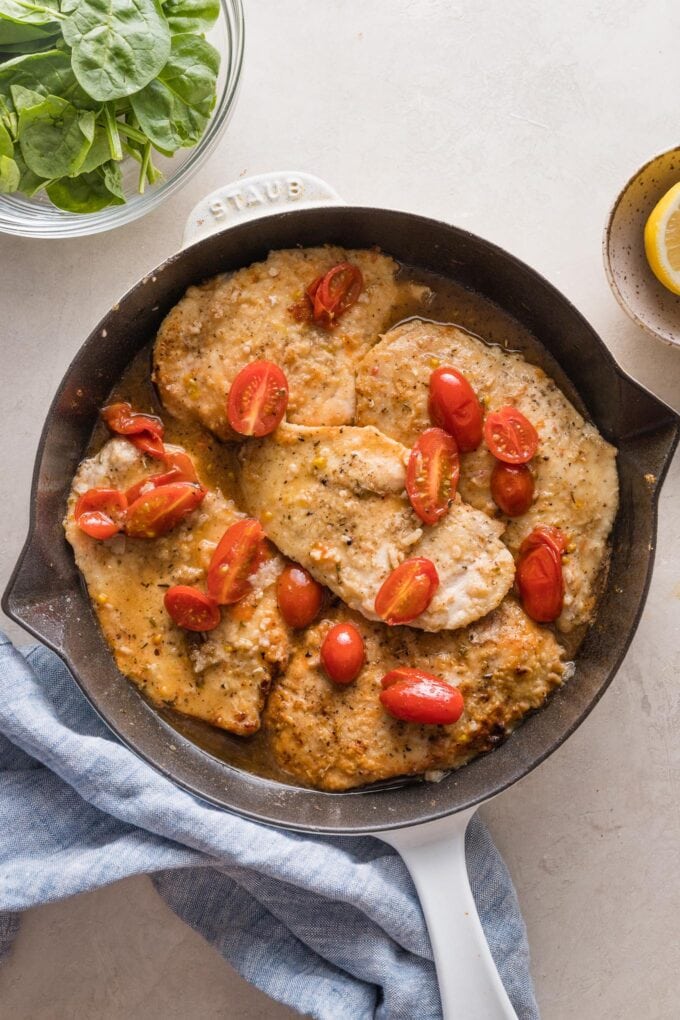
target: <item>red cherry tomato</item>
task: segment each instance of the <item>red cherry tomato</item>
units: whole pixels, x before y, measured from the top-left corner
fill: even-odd
[[[177,482],[153,488],[142,494],[128,507],[123,530],[131,537],[140,538],[155,538],[168,533],[199,505],[207,493],[198,485],[187,482]]]
[[[446,514],[455,496],[460,472],[460,462],[456,443],[452,436],[438,428],[432,428],[425,431],[418,439],[411,450],[406,477],[406,487],[410,502],[418,516],[427,524],[434,524]]]
[[[542,544],[547,545],[553,549],[559,559],[566,552],[567,540],[564,534],[559,528],[552,526],[538,526],[530,534],[526,536],[521,545],[519,551],[521,555]]]
[[[445,725],[456,723],[464,711],[464,700],[458,688],[437,677],[415,668],[397,668],[384,676],[381,681],[383,689],[380,695],[380,702],[392,716],[403,721],[422,724]]]
[[[164,597],[164,604],[167,611],[177,626],[193,631],[208,631],[213,629],[220,623],[221,615],[217,603],[198,589],[183,585],[178,585],[169,588]]]
[[[101,412],[101,416],[111,431],[129,438],[132,443],[145,453],[155,458],[162,459],[164,455],[163,437],[164,427],[161,419],[154,415],[135,412],[128,402],[118,402],[103,408]]]
[[[312,305],[312,317],[316,323],[328,329],[332,328],[343,313],[356,303],[363,288],[363,277],[359,268],[347,262],[342,262],[333,267],[324,275],[319,277],[307,288],[306,293]]]
[[[163,459],[168,470],[159,474],[148,476],[142,479],[127,490],[126,495],[130,504],[144,491],[149,491],[154,488],[173,482],[185,481],[200,484],[192,459],[183,451],[168,451],[166,447]]]
[[[564,592],[564,584],[560,559],[552,545],[541,543],[530,548],[519,556],[516,573],[516,580],[523,608],[529,617],[536,621],[545,623],[554,621],[562,611]]]
[[[329,678],[335,683],[341,685],[347,685],[353,682],[359,674],[364,664],[365,658],[365,651],[363,639],[356,627],[350,623],[340,623],[333,626],[326,635],[321,645],[320,656],[323,667]]]
[[[272,362],[261,360],[248,364],[237,374],[230,388],[227,405],[227,414],[230,425],[234,431],[242,435],[260,437],[270,434],[277,428],[284,416],[288,401],[288,385],[286,377],[282,370]]]
[[[430,377],[429,388],[429,414],[433,424],[443,429],[454,437],[460,452],[470,452],[478,447],[482,438],[483,411],[477,397],[466,377],[450,366],[442,366],[434,371]]]
[[[488,414],[484,426],[484,434],[489,451],[499,460],[510,464],[523,464],[532,459],[537,450],[539,438],[535,428],[521,412],[513,407],[504,407]]]
[[[375,599],[375,611],[389,626],[408,623],[427,609],[439,585],[439,578],[434,564],[426,558],[418,557],[404,561],[390,573],[382,585]]]
[[[90,489],[79,498],[75,506],[74,515],[78,527],[89,536],[101,540],[109,538],[118,533],[122,527],[122,521],[128,506],[128,502],[125,494],[119,490],[101,487]]]
[[[250,578],[266,557],[266,548],[264,532],[258,520],[248,518],[237,522],[228,528],[214,551],[208,571],[207,578],[208,593],[220,605],[230,605],[237,602],[250,592],[251,588]]]
[[[510,465],[497,460],[491,475],[491,494],[496,504],[507,517],[517,517],[527,512],[531,506],[534,494],[534,480],[532,472],[526,464]]]
[[[323,589],[304,568],[297,564],[291,563],[284,568],[277,581],[277,596],[278,606],[285,621],[291,628],[298,629],[306,627],[315,619],[319,612],[321,606]]]

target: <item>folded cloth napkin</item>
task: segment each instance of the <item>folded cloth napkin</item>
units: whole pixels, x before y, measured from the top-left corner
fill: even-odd
[[[438,1020],[441,1012],[431,949],[420,906],[407,870],[394,850],[375,838],[320,838],[264,827],[212,807],[175,787],[121,744],[95,714],[60,659],[40,645],[21,653],[0,633],[0,883],[0,962],[9,950],[22,910],[107,884],[133,874],[150,873],[157,889],[176,914],[206,938],[248,981],[299,1012],[321,1020]],[[538,1020],[529,970],[526,933],[510,877],[484,826],[476,818],[469,827],[466,848],[471,884],[490,948],[520,1020]]]

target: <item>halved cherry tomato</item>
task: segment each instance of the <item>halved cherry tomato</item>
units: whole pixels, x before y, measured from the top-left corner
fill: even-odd
[[[219,607],[215,601],[193,586],[177,585],[168,589],[164,597],[164,605],[175,624],[187,630],[205,632],[213,629],[219,624],[221,617]]]
[[[538,526],[530,534],[526,536],[521,545],[519,551],[521,555],[542,544],[551,547],[560,559],[566,550],[567,544],[567,540],[564,534],[559,528],[552,526]]]
[[[122,527],[122,521],[128,506],[128,502],[125,493],[115,489],[99,487],[91,489],[84,493],[77,501],[74,512],[74,517],[77,525],[85,533],[91,537],[102,540],[109,538],[118,533]]]
[[[169,451],[166,447],[163,459],[169,470],[159,474],[148,476],[142,479],[127,490],[126,495],[129,503],[133,502],[143,491],[147,491],[169,483],[183,481],[199,483],[199,479],[192,460],[184,451]]]
[[[150,456],[160,459],[164,456],[163,436],[164,428],[162,421],[157,416],[134,411],[128,402],[118,402],[103,408],[101,412],[101,416],[111,431],[127,437],[138,448]]]
[[[507,406],[488,414],[484,426],[484,434],[489,451],[499,460],[510,464],[523,464],[532,459],[537,450],[539,438],[535,428],[517,408]]]
[[[156,487],[140,495],[129,507],[125,518],[124,529],[129,536],[137,538],[155,538],[168,533],[199,505],[205,496],[205,490],[198,485],[187,482],[177,482]]]
[[[319,277],[307,288],[306,293],[311,303],[314,322],[328,329],[332,328],[343,313],[356,303],[363,288],[363,277],[359,268],[346,261],[333,267],[324,275]]]
[[[229,423],[234,431],[242,435],[260,437],[270,434],[277,428],[284,416],[288,401],[288,385],[285,373],[275,364],[264,359],[247,364],[237,375],[230,388],[227,405],[227,414]]]
[[[321,585],[316,582],[304,568],[294,562],[284,568],[277,581],[277,596],[278,606],[285,621],[291,628],[300,629],[306,627],[315,619],[319,612],[321,606],[323,590]]]
[[[250,576],[255,572],[266,556],[266,549],[264,532],[258,520],[248,518],[237,522],[228,528],[213,553],[207,576],[208,593],[221,605],[230,605],[237,602],[251,591]]]
[[[564,589],[561,561],[553,546],[549,544],[541,543],[531,547],[521,555],[517,564],[516,579],[523,608],[529,617],[536,621],[545,623],[554,621],[562,612]]]
[[[428,558],[416,557],[403,562],[391,572],[383,583],[375,599],[375,612],[390,626],[409,623],[427,609],[439,585],[439,578],[434,564]]]
[[[363,638],[357,628],[352,623],[340,623],[333,626],[327,633],[321,645],[320,656],[323,667],[329,678],[335,683],[341,685],[347,685],[353,682],[360,673],[365,661],[365,651]]]
[[[429,414],[433,424],[443,429],[455,438],[459,452],[470,452],[478,447],[482,438],[483,413],[479,400],[466,377],[451,366],[441,366],[432,373],[429,384]]]
[[[513,466],[497,460],[491,475],[491,494],[496,504],[507,517],[516,517],[526,513],[532,504],[534,492],[534,477],[528,466],[523,464]]]
[[[434,524],[447,513],[454,499],[460,472],[460,462],[456,443],[452,436],[438,428],[429,428],[421,435],[412,448],[408,464],[406,479],[406,487],[410,502],[418,516],[427,524]]]
[[[445,725],[455,723],[464,711],[464,700],[458,688],[437,677],[416,668],[397,668],[384,676],[381,681],[383,689],[380,695],[380,702],[392,716],[403,721],[422,724]]]

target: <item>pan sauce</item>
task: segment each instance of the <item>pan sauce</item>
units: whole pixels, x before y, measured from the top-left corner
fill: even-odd
[[[540,365],[559,385],[575,406],[584,414],[583,404],[562,371],[534,337],[507,314],[490,302],[452,282],[432,274],[403,268],[402,277],[433,291],[426,314],[433,321],[456,324],[483,337],[489,343],[520,352],[529,362]],[[150,379],[150,347],[146,347],[132,362],[111,395],[111,400],[129,400],[137,409],[153,411],[163,417],[166,427],[166,441],[184,446],[197,463],[200,473],[210,487],[219,487],[226,496],[240,502],[236,479],[234,451],[213,439],[199,427],[171,419],[160,405]],[[190,740],[220,760],[263,776],[290,783],[290,778],[281,772],[273,759],[265,729],[248,738],[238,737],[167,709],[161,709],[161,715],[177,730]],[[416,315],[423,316],[423,305],[414,299],[403,303],[397,310],[393,324]],[[560,639],[569,657],[573,657],[584,634],[583,628]],[[96,452],[109,435],[104,425],[98,425],[93,434],[88,454]]]

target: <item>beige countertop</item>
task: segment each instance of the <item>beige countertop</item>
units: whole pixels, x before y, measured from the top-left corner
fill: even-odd
[[[633,170],[653,154],[677,144],[680,12],[669,0],[642,5],[634,0],[504,3],[499,0],[397,0],[360,3],[349,0],[252,0],[247,5],[247,66],[235,117],[218,150],[185,190],[152,215],[114,233],[65,242],[0,239],[2,425],[0,585],[4,585],[25,536],[33,455],[49,400],[83,337],[127,286],[178,247],[187,213],[203,194],[241,175],[276,169],[303,169],[326,178],[347,200],[410,210],[450,221],[500,244],[541,271],[590,319],[624,369],[680,411],[680,353],[647,338],[626,319],[608,290],[600,254],[602,226],[614,195]],[[680,541],[680,464],[676,457],[661,498],[659,552],[646,612],[625,662],[605,697],[575,735],[538,770],[483,810],[515,880],[529,931],[538,997],[545,1020],[676,1020],[680,987],[679,779]],[[274,1020],[294,1015],[249,987],[159,900],[147,879],[133,879],[111,888],[27,913],[12,959],[0,972],[0,1016],[21,1020],[167,1020],[174,1017]]]

